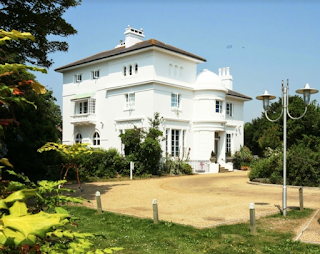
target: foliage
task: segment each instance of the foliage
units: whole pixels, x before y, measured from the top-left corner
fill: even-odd
[[[29,89],[23,93],[25,97],[30,101],[33,101],[37,108],[35,111],[31,105],[26,105],[22,107],[17,105],[11,105],[11,111],[13,111],[15,115],[15,119],[20,123],[18,129],[16,126],[12,125],[6,127],[5,132],[4,142],[8,151],[6,155],[14,166],[17,172],[23,172],[29,175],[31,179],[36,180],[45,178],[48,179],[52,179],[49,170],[48,165],[59,165],[63,162],[61,156],[53,152],[47,153],[44,155],[37,153],[37,149],[49,141],[56,142],[61,138],[61,133],[58,129],[61,124],[61,115],[60,108],[55,103],[55,99],[52,95],[52,91],[49,91],[44,94],[38,95]]]
[[[77,157],[77,163],[79,166],[79,171],[80,175],[86,179],[94,178],[112,178],[116,177],[118,172],[120,173],[127,166],[124,157],[120,155],[118,151],[114,147],[107,150],[101,149],[92,149],[92,153],[88,153]]]
[[[276,146],[281,146],[283,139],[283,116],[279,121],[273,122],[268,121],[263,112],[260,118],[253,119],[251,123],[246,123],[244,131],[245,137],[245,145],[248,146],[253,153],[262,156],[265,148],[268,146],[272,148],[276,148]],[[298,120],[294,120],[288,117],[287,122],[287,147],[289,148],[303,139],[303,136],[313,136],[320,137],[320,108],[316,101],[312,101],[308,107],[307,113],[304,117]],[[303,100],[301,96],[289,96],[289,112],[293,117],[297,117],[303,114],[305,108]],[[268,115],[271,119],[275,119],[280,115],[282,106],[280,97],[278,101],[270,104],[270,110],[268,111]]]
[[[160,174],[160,161],[162,153],[160,142],[163,133],[158,129],[163,120],[158,113],[154,113],[154,119],[148,118],[150,126],[149,130],[145,131],[134,127],[134,129],[126,130],[125,133],[120,135],[121,140],[124,145],[125,154],[128,166],[130,161],[135,162],[135,174],[139,175],[148,174]],[[130,171],[127,166],[127,169],[122,172],[126,174]]]
[[[298,144],[290,147],[287,152],[287,183],[291,185],[306,186],[320,186],[320,173],[318,169],[320,168],[320,151],[317,145],[313,145],[314,142],[308,143],[308,138],[306,137]],[[261,159],[252,165],[249,177],[251,180],[257,178],[269,178],[270,182],[281,184],[283,181],[283,151],[279,149],[271,150],[273,149],[268,149],[266,153],[267,157]]]
[[[65,161],[62,166],[61,176],[60,178],[64,180],[65,180],[68,173],[70,169],[74,169],[76,171],[79,188],[82,190],[80,185],[79,172],[78,170],[80,166],[78,161],[77,158],[83,155],[88,154],[92,154],[92,150],[89,149],[87,144],[78,143],[73,145],[67,145],[56,143],[50,142],[48,142],[40,148],[38,150],[39,153],[45,152],[54,151],[61,155],[65,160]],[[65,170],[64,175],[63,174],[63,170]]]
[[[234,157],[233,155],[233,160],[234,168],[239,168],[242,166],[248,166],[251,161],[253,158],[252,154],[249,148],[245,146],[242,146],[239,151],[235,152]]]
[[[162,159],[161,166],[160,170],[161,174],[180,175],[185,174],[190,175],[193,173],[192,168],[188,163],[178,158],[174,158],[172,157],[167,154],[165,158]]]
[[[152,219],[141,219],[108,212],[97,215],[95,210],[82,207],[75,207],[72,206],[64,208],[71,214],[79,218],[78,222],[79,226],[78,231],[82,232],[97,233],[106,238],[96,238],[94,241],[95,246],[102,248],[112,246],[124,246],[122,253],[128,253],[132,254],[139,253],[165,253],[171,254],[182,253],[186,254],[203,253],[284,253],[288,254],[295,253],[319,253],[320,247],[317,245],[306,244],[299,241],[295,242],[291,240],[294,235],[293,228],[298,227],[303,221],[291,215],[293,211],[288,211],[286,219],[280,218],[263,218],[256,219],[257,235],[251,235],[249,222],[230,225],[225,225],[203,229],[199,229],[189,226],[180,225],[173,222],[160,221],[159,224],[154,224]],[[304,215],[304,219],[309,218],[310,212],[307,213],[296,211]],[[108,225],[102,228],[101,225]]]
[[[25,39],[22,36],[33,39],[35,41],[26,40],[13,43],[9,43],[6,45],[2,45],[0,49],[0,61],[1,63],[13,61],[21,63],[29,62],[35,64],[46,67],[51,67],[53,60],[48,58],[48,54],[57,51],[62,51],[64,52],[68,50],[68,43],[54,40],[50,41],[48,37],[50,35],[66,36],[76,34],[77,31],[68,23],[67,23],[63,17],[64,12],[71,7],[75,7],[81,3],[81,0],[70,0],[66,1],[56,0],[39,1],[27,0],[0,0],[0,19],[1,27],[6,30],[16,29],[22,31],[28,31],[34,35],[35,37],[22,33],[19,39]],[[15,40],[17,35],[13,30],[12,34],[5,34],[6,37],[12,36]]]

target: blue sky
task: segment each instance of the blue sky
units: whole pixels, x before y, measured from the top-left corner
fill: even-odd
[[[55,68],[103,51],[111,50],[118,44],[120,39],[124,39],[124,29],[129,25],[137,29],[144,28],[145,39],[153,38],[203,57],[208,62],[198,65],[198,72],[206,68],[216,73],[220,67],[230,67],[230,71],[233,76],[233,90],[245,94],[253,98],[250,102],[245,103],[244,120],[246,122],[260,116],[262,111],[262,103],[254,98],[266,90],[277,96],[281,96],[281,80],[290,79],[290,95],[294,95],[296,90],[309,83],[312,88],[320,89],[320,1],[296,0],[289,1],[279,0],[264,1],[242,0],[211,1],[207,0],[194,1],[190,0],[137,1],[83,0],[80,6],[70,9],[65,13],[64,18],[76,28],[79,34],[66,38],[50,36],[50,39],[65,40],[70,44],[68,53],[55,52],[48,56],[55,62],[46,75],[36,73],[39,82],[53,90],[58,104],[62,105],[62,74],[54,72]],[[320,94],[316,94],[312,98],[320,102]]]

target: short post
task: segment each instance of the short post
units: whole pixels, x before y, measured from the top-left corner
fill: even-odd
[[[153,215],[154,223],[157,224],[158,224],[159,221],[158,216],[158,206],[156,198],[155,200],[154,198],[152,202],[153,204]]]
[[[304,210],[303,203],[303,189],[301,186],[299,189],[299,193],[300,207],[300,211],[303,211]]]
[[[131,161],[130,164],[130,180],[134,179],[133,178],[134,162]]]
[[[98,213],[101,214],[102,212],[101,199],[100,192],[98,191],[94,194],[96,195],[97,209]]]
[[[250,207],[249,205],[250,211],[250,232],[251,234],[255,234],[256,232],[255,217],[255,205],[254,203],[250,203]]]

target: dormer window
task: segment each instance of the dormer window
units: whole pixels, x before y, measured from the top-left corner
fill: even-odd
[[[125,65],[123,68],[123,74],[125,77],[127,73],[127,69]]]

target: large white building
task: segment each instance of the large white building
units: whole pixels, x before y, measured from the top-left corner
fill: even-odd
[[[105,148],[115,147],[121,152],[123,148],[119,135],[135,125],[139,128],[148,128],[148,117],[152,118],[156,111],[165,119],[161,127],[166,139],[161,145],[164,152],[174,156],[185,156],[189,152],[190,160],[209,160],[212,150],[217,154],[217,162],[222,166],[226,166],[226,152],[231,151],[232,154],[243,145],[243,110],[244,102],[252,99],[233,90],[233,79],[228,67],[219,69],[218,75],[206,69],[197,74],[197,65],[207,61],[201,57],[153,39],[144,40],[145,36],[142,29],[138,30],[128,26],[125,30],[125,40],[120,42],[114,49],[91,56],[55,69],[55,71],[63,73],[63,144],[72,144],[78,142],[89,143],[93,146]]]

